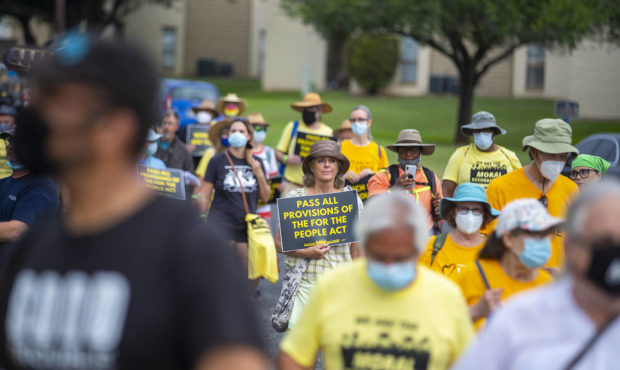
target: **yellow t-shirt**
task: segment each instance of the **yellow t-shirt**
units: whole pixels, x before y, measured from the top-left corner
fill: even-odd
[[[505,148],[498,145],[498,150],[488,153],[480,151],[473,143],[469,145],[457,148],[450,158],[444,172],[443,179],[455,182],[458,185],[469,182],[475,183],[487,188],[491,180],[520,168],[521,164],[515,153]]]
[[[12,175],[12,170],[8,167],[7,163],[8,159],[6,149],[6,145],[4,140],[0,140],[0,178],[3,178],[8,177]]]
[[[490,288],[493,289],[503,288],[501,299],[502,302],[508,298],[520,292],[540,286],[553,280],[552,276],[542,269],[538,269],[538,274],[534,280],[526,282],[515,280],[506,274],[498,261],[494,260],[480,259],[480,264],[488,281]],[[486,287],[478,269],[475,264],[470,264],[459,276],[456,283],[460,286],[468,306],[476,304],[486,291]],[[486,318],[481,318],[474,323],[475,330],[480,330],[486,322]]]
[[[448,234],[442,247],[437,254],[431,266],[431,262],[433,247],[433,243],[437,240],[435,236],[431,237],[427,244],[425,252],[419,257],[419,263],[449,278],[453,281],[456,281],[465,268],[473,264],[477,257],[479,251],[484,246],[484,242],[478,245],[471,247],[466,247],[459,245],[451,238],[450,234]]]
[[[350,163],[350,170],[358,174],[365,169],[370,169],[373,173],[389,166],[388,158],[384,148],[376,143],[371,141],[368,145],[362,147],[354,144],[350,140],[346,140],[341,143],[341,153],[347,157]]]
[[[543,194],[526,176],[523,168],[500,177],[492,181],[486,191],[487,199],[491,206],[495,209],[501,211],[506,204],[516,199],[529,198],[539,199]],[[565,218],[566,209],[571,200],[578,194],[579,190],[576,184],[571,180],[561,174],[545,194],[548,200],[547,212],[554,217]],[[547,267],[562,268],[564,261],[563,232],[556,232],[555,236],[551,236],[552,252],[551,256],[546,265]],[[495,220],[482,231],[489,234],[495,227],[497,220]]]
[[[455,284],[418,264],[416,281],[408,287],[396,292],[388,292],[381,289],[368,278],[366,271],[366,261],[362,259],[331,272],[320,279],[312,293],[310,300],[296,324],[281,343],[281,349],[302,366],[307,367],[312,364],[318,351],[322,351],[326,369],[362,368],[367,369],[447,369],[460,355],[473,337],[473,330],[463,298]]]
[[[295,144],[295,138],[291,138],[294,122],[289,122],[284,129],[276,149],[281,152],[286,153],[290,156],[293,155]],[[284,178],[288,181],[300,185],[302,184],[303,178],[302,165],[288,165],[285,167]],[[311,130],[306,124],[301,121],[299,121],[297,132],[301,132],[306,133],[327,136],[332,136],[333,132],[332,128],[322,123],[318,130]]]

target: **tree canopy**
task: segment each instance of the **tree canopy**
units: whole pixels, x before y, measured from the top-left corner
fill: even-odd
[[[460,87],[456,134],[457,143],[467,140],[460,133],[459,126],[467,123],[471,117],[474,89],[484,74],[497,63],[511,55],[516,48],[529,44],[537,44],[549,47],[572,49],[585,37],[605,32],[609,38],[617,37],[620,41],[618,26],[620,15],[616,1],[611,0],[388,0],[282,0],[282,5],[289,15],[301,18],[305,23],[314,25],[318,32],[327,37],[333,33],[368,31],[389,33],[412,37],[422,44],[430,46],[451,60],[459,73]]]

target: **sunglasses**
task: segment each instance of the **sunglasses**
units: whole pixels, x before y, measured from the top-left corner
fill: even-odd
[[[267,131],[267,127],[265,126],[258,125],[254,125],[253,128],[255,132]]]
[[[599,173],[600,172],[593,169],[581,169],[579,170],[573,170],[571,171],[569,176],[572,180],[576,180],[578,178],[587,178],[589,177],[591,172]]]

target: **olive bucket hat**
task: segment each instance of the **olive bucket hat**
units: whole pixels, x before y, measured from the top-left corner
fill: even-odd
[[[506,135],[506,130],[498,126],[495,119],[494,115],[486,111],[481,111],[476,113],[472,117],[472,122],[468,124],[461,127],[462,134],[467,136],[473,134],[473,130],[492,129],[496,130],[496,134]]]
[[[532,147],[545,153],[554,154],[568,153],[579,154],[579,150],[572,145],[572,130],[569,124],[560,119],[552,119],[546,118],[538,121],[535,125],[534,134],[524,138],[522,143],[524,152],[528,147]]]
[[[419,147],[423,155],[432,155],[435,150],[435,144],[431,144],[423,143],[421,136],[418,130],[412,129],[406,129],[400,131],[396,143],[386,146],[389,150],[398,153],[398,147]]]
[[[338,176],[342,176],[349,170],[350,164],[349,160],[340,151],[339,144],[331,140],[321,140],[314,143],[311,148],[308,156],[303,159],[302,170],[304,174],[311,173],[310,164],[314,158],[329,157],[336,159],[340,164],[340,168]]]

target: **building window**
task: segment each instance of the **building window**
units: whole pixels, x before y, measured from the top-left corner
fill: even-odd
[[[176,27],[172,26],[165,26],[162,30],[161,42],[162,46],[162,66],[165,71],[173,71],[176,66],[176,58],[177,36],[177,31]]]
[[[527,51],[527,64],[526,87],[528,89],[542,89],[544,86],[544,78],[545,56],[545,50],[542,46],[534,45],[529,45]]]
[[[409,37],[402,37],[401,40],[401,82],[408,84],[417,82],[417,71],[418,49],[418,44],[413,38]]]

